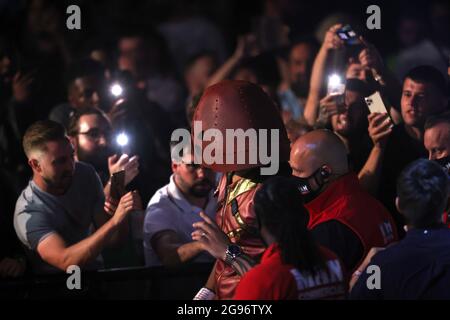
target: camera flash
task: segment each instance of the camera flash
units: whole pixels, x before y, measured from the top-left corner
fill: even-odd
[[[124,133],[123,132],[119,134],[118,134],[116,138],[116,141],[119,146],[123,147],[128,145],[129,140],[128,136]]]
[[[116,97],[120,97],[122,95],[123,91],[123,89],[121,85],[116,83],[117,84],[113,84],[110,89],[112,95]]]
[[[332,87],[337,87],[341,85],[341,77],[339,75],[335,74],[334,74],[330,76],[329,77],[329,86]]]

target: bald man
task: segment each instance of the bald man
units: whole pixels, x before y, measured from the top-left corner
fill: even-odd
[[[424,145],[428,152],[428,156],[429,160],[433,160],[439,164],[446,172],[450,174],[450,113],[448,112],[438,116],[430,117],[425,124]],[[443,218],[444,223],[450,228],[450,200]]]
[[[432,117],[428,119],[425,125],[424,141],[424,145],[428,152],[429,156],[428,155],[429,160],[435,160],[439,163],[445,161],[449,162],[450,154],[450,113],[446,113],[439,116]]]
[[[305,205],[310,214],[309,228],[319,243],[335,252],[341,259],[348,271],[354,271],[372,247],[383,247],[397,240],[397,232],[393,221],[388,211],[374,198],[364,191],[360,185],[356,174],[349,170],[347,158],[347,151],[343,143],[337,135],[327,130],[317,130],[308,133],[297,140],[292,147],[290,161],[294,176],[298,177],[299,189],[303,195]]]

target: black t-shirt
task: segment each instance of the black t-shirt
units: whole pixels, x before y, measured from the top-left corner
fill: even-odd
[[[346,226],[340,222],[335,220],[329,220],[314,227],[311,231],[316,241],[321,245],[332,251],[340,258],[346,269],[349,272],[354,269],[363,257],[364,251],[363,246],[358,236]]]
[[[397,225],[400,237],[404,237],[403,225],[404,227],[404,219],[397,210],[395,204],[395,199],[397,194],[396,189],[397,180],[401,172],[407,165],[416,160],[422,158],[427,158],[428,154],[422,142],[411,137],[406,131],[404,124],[399,125],[394,127],[393,131],[387,142],[386,148],[383,161],[379,187],[378,190],[378,198],[391,213]]]
[[[380,283],[380,289],[369,289],[367,285],[368,278],[372,276],[373,272],[364,271],[352,290],[349,299],[368,300],[435,300],[450,300],[450,292],[449,288],[450,280],[450,232],[446,227],[435,229],[411,229],[402,241],[378,253],[372,259],[369,265],[375,265],[379,267],[381,272]]]
[[[355,172],[359,172],[364,166],[368,158],[373,146],[370,136],[367,134],[367,128],[365,132],[360,132],[357,137],[353,137],[349,141],[349,148],[348,159],[350,168]]]

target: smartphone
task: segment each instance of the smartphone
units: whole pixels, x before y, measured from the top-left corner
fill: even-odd
[[[388,114],[389,117],[393,125],[393,123],[394,123],[384,103],[380,93],[377,90],[376,92],[368,97],[365,97],[365,101],[367,106],[368,106],[370,113],[384,113]]]
[[[352,28],[350,25],[345,25],[345,26],[337,30],[336,33],[341,40],[343,40],[346,45],[359,45],[360,41],[357,34]]]
[[[123,170],[112,174],[111,180],[110,195],[114,200],[115,200],[119,201],[126,191],[125,188],[125,171]]]
[[[328,95],[343,95],[345,91],[345,84],[340,76],[336,74],[333,74],[329,76],[328,81],[327,91]]]

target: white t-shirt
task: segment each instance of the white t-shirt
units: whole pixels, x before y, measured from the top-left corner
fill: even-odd
[[[157,266],[162,264],[151,246],[151,239],[157,233],[164,230],[172,230],[176,232],[182,243],[187,243],[192,242],[191,233],[194,232],[193,223],[203,221],[199,214],[202,211],[215,221],[217,205],[216,199],[213,196],[213,192],[210,193],[208,202],[205,210],[192,205],[186,200],[174,182],[173,174],[169,184],[159,189],[151,199],[147,207],[144,223],[144,253],[147,266]],[[210,262],[214,261],[213,257],[206,253],[202,253],[193,260],[195,262]]]

